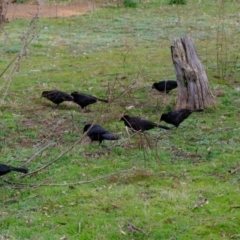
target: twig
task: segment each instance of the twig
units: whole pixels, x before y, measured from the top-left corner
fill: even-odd
[[[53,142],[51,142],[49,143],[37,152],[28,160],[22,165],[22,167],[26,166],[28,164],[36,158],[36,156],[45,150],[49,147],[57,144]]]
[[[240,234],[234,234],[229,237],[232,239],[239,238],[240,236]]]
[[[43,166],[43,167],[40,168],[35,171],[31,172],[21,176],[20,178],[23,178],[27,176],[32,175],[48,167],[60,159],[67,153],[73,149],[77,144],[81,143],[84,138],[87,135],[88,131],[92,128],[89,128],[87,132],[85,132],[79,140],[78,140],[71,146],[65,151],[61,153],[60,154],[57,158]],[[92,126],[94,125],[96,121],[95,120],[92,124]]]
[[[38,193],[37,195],[30,196],[24,199],[24,201],[34,198],[39,197]]]
[[[51,135],[51,133],[52,135],[57,128],[58,128],[61,123],[61,121],[59,121],[55,123],[51,130],[52,131],[48,131],[50,132],[41,140],[41,142],[45,142],[46,140],[50,140],[49,139]]]
[[[42,183],[39,183],[35,185],[31,185],[31,183],[26,183],[14,182],[6,180],[3,180],[3,182],[13,185],[25,186],[36,187],[40,186]],[[50,180],[48,180],[43,181],[46,182]]]
[[[240,206],[231,206],[231,210],[232,209],[240,208]]]
[[[10,184],[15,184],[25,186],[35,187],[42,186],[71,186],[84,184],[89,183],[96,181],[101,180],[105,178],[109,178],[115,175],[121,174],[126,172],[135,171],[138,169],[135,167],[128,169],[120,171],[121,172],[114,173],[107,175],[88,180],[75,182],[71,183],[59,184],[53,184],[41,183],[37,184],[33,183],[24,183],[12,182],[5,180],[3,181]]]
[[[150,234],[148,234],[141,229],[133,225],[132,223],[128,222],[127,225],[127,229],[131,232],[133,233],[140,232],[147,236]]]
[[[111,150],[113,145],[115,147],[120,147],[124,145],[124,143],[128,141],[136,135],[141,134],[143,133],[139,131],[134,131],[132,135],[129,135],[129,136],[125,141],[118,143],[112,145],[106,148],[106,150]]]
[[[208,204],[208,202],[207,198],[203,197],[199,200],[199,201],[195,203],[194,207],[191,209],[194,210],[197,208],[201,207],[205,204]]]
[[[14,202],[22,195],[23,195],[24,192],[23,191],[20,195],[14,198],[4,201],[2,204],[5,204],[10,202]],[[24,201],[34,198],[40,196],[38,195],[33,195],[35,196],[30,196],[24,199]]]
[[[16,202],[19,197],[23,195],[24,192],[21,192],[20,195],[17,196],[13,198],[7,200],[2,203],[1,205],[11,202]]]
[[[32,20],[29,28],[24,34],[22,37],[23,44],[22,48],[18,54],[8,65],[0,76],[1,77],[13,63],[15,63],[14,64],[9,75],[8,75],[6,80],[5,83],[7,83],[6,89],[4,92],[1,103],[2,104],[7,94],[9,87],[11,84],[14,73],[18,70],[20,61],[21,59],[26,53],[27,48],[30,43],[37,35],[41,30],[44,27],[42,27],[34,34],[32,34],[33,29],[34,31],[35,26],[34,24],[38,18],[40,13],[42,4],[39,1],[39,6],[37,12],[35,16]],[[1,87],[2,89],[5,84],[4,84]],[[31,36],[30,40],[27,39]]]
[[[136,81],[132,83],[133,84],[128,85],[126,89],[117,96],[112,99],[111,98],[111,102],[113,102],[117,99],[119,98],[126,93],[131,90],[133,86],[138,82]]]
[[[40,168],[35,171],[31,172],[21,176],[21,178],[34,174],[48,167],[60,159],[67,153],[73,149],[77,144],[79,144],[87,133],[88,132],[85,132],[80,139],[75,142],[72,146],[65,151],[61,153],[58,157],[44,166]]]
[[[238,167],[232,170],[227,171],[231,174],[235,173],[240,170],[240,166],[238,166]]]
[[[19,54],[17,55],[16,55],[12,61],[11,61],[0,75],[1,78],[3,75],[8,69],[17,58],[18,58]]]
[[[81,232],[81,220],[78,224],[78,236]]]
[[[22,190],[19,195],[13,198],[7,200],[1,203],[0,206],[1,206],[7,203],[12,202],[16,202],[18,198],[22,196],[24,193],[29,191],[29,186],[26,190],[25,188],[23,192]],[[9,181],[5,180],[2,180],[5,182],[10,184],[15,185],[16,183],[13,183]],[[36,196],[32,196],[32,197],[31,196],[26,198],[25,200],[29,199],[30,198],[31,198],[38,196],[37,194]],[[19,184],[17,183],[19,186],[23,186],[25,184]]]
[[[71,186],[83,184],[89,183],[100,180],[107,178],[109,178],[115,175],[121,174],[127,172],[132,171],[137,169],[134,167],[132,168],[118,172],[96,178],[83,181],[74,182],[74,183],[58,184],[41,184],[42,186],[46,185],[44,186]]]

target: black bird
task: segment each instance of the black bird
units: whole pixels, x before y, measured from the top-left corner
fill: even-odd
[[[83,110],[85,107],[98,101],[102,101],[103,102],[108,103],[108,100],[98,98],[94,96],[89,95],[82,93],[76,92],[76,91],[72,93],[71,94],[72,98],[73,96],[73,102],[74,102],[79,105],[80,105]]]
[[[15,171],[24,173],[28,173],[28,169],[24,168],[20,168],[9,166],[4,164],[0,164],[0,176],[4,175],[12,171]]]
[[[57,106],[61,103],[65,101],[73,101],[73,98],[68,94],[64,92],[57,90],[52,90],[48,91],[43,91],[41,97],[42,99],[42,97],[46,98],[56,104],[57,104]]]
[[[148,120],[144,120],[139,117],[131,117],[128,115],[123,115],[125,116],[121,117],[120,121],[123,121],[125,125],[134,131],[142,131],[142,132],[146,130],[150,130],[150,129],[158,127],[158,128],[162,128],[167,130],[171,128],[165,126],[159,125],[155,123]]]
[[[167,94],[173,89],[177,88],[177,86],[178,86],[176,81],[172,80],[164,80],[157,83],[154,83],[152,86],[152,88],[154,88],[159,91],[162,92],[166,92]]]
[[[187,118],[192,114],[190,113],[197,112],[202,112],[203,110],[201,109],[197,110],[181,109],[180,110],[176,110],[168,112],[169,113],[164,113],[161,115],[160,122],[162,121],[166,121],[165,122],[173,125],[177,127]]]
[[[91,139],[91,142],[95,141],[99,141],[99,144],[101,144],[103,140],[118,140],[119,138],[115,136],[105,129],[99,125],[95,125],[87,124],[84,126],[83,133],[87,132],[88,137]]]

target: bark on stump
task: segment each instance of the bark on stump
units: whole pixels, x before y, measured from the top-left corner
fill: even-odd
[[[198,57],[193,41],[190,37],[186,36],[179,39],[174,40],[174,44],[171,47],[172,58],[175,69],[176,76],[178,85],[178,96],[177,100],[176,109],[181,109],[186,108],[191,110],[204,109],[207,107],[211,106],[215,103],[209,87],[208,80],[205,70]]]
[[[3,16],[3,1],[0,1],[0,25],[3,21],[3,18],[2,20]]]
[[[7,19],[5,18],[7,5],[9,3],[5,0],[0,0],[0,25],[1,25],[6,22],[7,22]]]

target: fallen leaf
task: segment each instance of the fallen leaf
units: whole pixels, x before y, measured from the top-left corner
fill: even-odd
[[[115,208],[119,208],[120,206],[119,205],[115,203],[111,203],[111,205]]]
[[[146,236],[149,235],[145,233],[142,229],[138,228],[131,223],[128,223],[127,226],[127,228],[130,232],[135,233],[140,232],[146,235]]]
[[[128,223],[127,225],[127,229],[131,232],[133,233],[140,232],[142,231],[133,225],[134,224]]]
[[[232,239],[240,237],[240,234],[235,234],[230,237]]]
[[[207,198],[204,197],[197,202],[195,204],[193,208],[193,210],[201,206],[203,206],[203,205],[208,203]]]
[[[226,237],[226,233],[225,232],[221,232],[221,235],[224,239]]]

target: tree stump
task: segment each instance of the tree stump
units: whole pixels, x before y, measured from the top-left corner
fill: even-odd
[[[171,47],[172,58],[175,70],[178,86],[178,96],[177,100],[176,109],[181,109],[186,108],[191,110],[204,109],[207,107],[212,106],[215,102],[210,90],[206,73],[202,64],[198,57],[193,41],[190,37],[186,36],[179,39],[174,40],[174,43]]]
[[[0,0],[0,27],[3,23],[7,22],[7,19],[5,18],[7,6],[8,2],[5,0]]]

